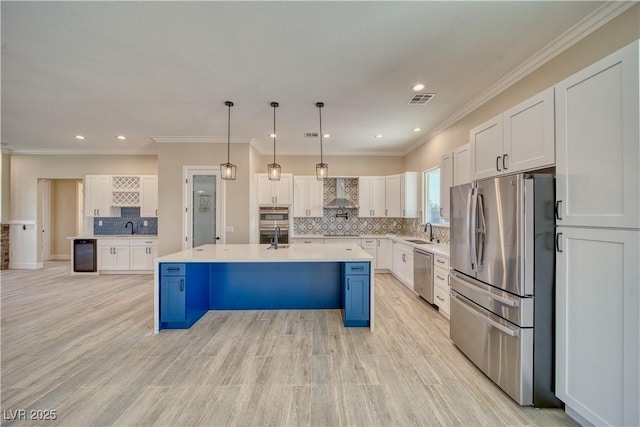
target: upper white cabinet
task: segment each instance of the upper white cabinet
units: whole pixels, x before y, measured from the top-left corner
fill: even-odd
[[[450,203],[450,188],[453,184],[454,166],[454,160],[453,153],[447,153],[441,157],[440,182],[440,199],[441,203],[440,214],[441,218],[449,219]]]
[[[503,174],[535,169],[553,165],[555,159],[554,128],[554,89],[550,88],[534,96],[470,131],[472,174],[473,179],[481,179]]]
[[[601,60],[568,78],[556,86],[556,180],[556,195],[558,206],[558,225],[640,228],[639,192],[639,95],[638,41]]]
[[[381,217],[385,216],[385,177],[381,176],[368,176],[366,177],[359,177],[359,217]]]
[[[295,176],[293,179],[294,186],[293,207],[293,217],[323,217],[323,195],[324,181],[320,181],[314,176]]]
[[[143,217],[158,217],[158,177],[154,175],[148,175],[146,176],[141,176],[142,202],[140,216]]]
[[[111,200],[112,196],[111,181],[111,175],[86,175],[84,182],[84,196],[85,200],[84,209],[84,215],[87,217],[106,217],[111,216]]]
[[[418,202],[419,198],[418,189],[418,176],[417,172],[407,172],[397,175],[393,175],[385,177],[385,208],[387,217],[406,218],[414,218],[418,216]]]
[[[281,179],[278,181],[270,181],[267,174],[256,174],[258,205],[289,205],[292,203],[293,183],[293,176],[290,174],[281,174]]]
[[[471,182],[471,165],[470,142],[453,151],[453,186],[469,183]]]

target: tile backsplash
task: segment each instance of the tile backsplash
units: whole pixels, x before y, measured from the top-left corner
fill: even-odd
[[[122,207],[120,212],[121,216],[117,217],[95,217],[93,225],[94,235],[110,235],[131,234],[131,226],[125,227],[129,221],[133,224],[133,229],[135,234],[150,235],[157,235],[157,217],[139,217],[140,208],[126,208]],[[145,221],[147,225],[144,225]]]

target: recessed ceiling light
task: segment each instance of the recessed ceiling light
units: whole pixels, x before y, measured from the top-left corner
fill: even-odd
[[[413,127],[413,132],[420,132],[422,129],[418,127],[414,128]]]
[[[323,137],[326,138],[330,138],[330,134],[324,134]]]
[[[126,140],[126,137],[123,135],[118,135],[116,138],[120,140]]]
[[[376,138],[381,138],[384,136],[380,134],[376,134],[375,137]]]
[[[81,140],[85,140],[85,137],[82,135],[75,135],[75,139]]]
[[[271,133],[268,135],[272,138],[275,138],[276,136],[276,134],[272,133]]]
[[[424,89],[425,87],[425,85],[420,83],[416,84],[412,87],[413,92],[414,91],[419,91]]]

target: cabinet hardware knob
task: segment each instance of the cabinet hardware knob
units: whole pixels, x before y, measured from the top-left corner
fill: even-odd
[[[496,159],[496,169],[497,171],[501,171],[500,167],[499,169],[499,164],[501,157],[502,156],[497,156]]]
[[[560,247],[560,240],[563,233],[557,233],[556,238],[556,248],[557,252],[562,253],[563,251]]]
[[[502,160],[503,169],[506,170],[508,169],[506,165],[506,160],[508,156],[508,154],[504,154]]]

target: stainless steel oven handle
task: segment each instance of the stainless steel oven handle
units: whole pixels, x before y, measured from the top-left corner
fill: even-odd
[[[519,336],[519,329],[514,330],[500,324],[492,320],[476,310],[473,306],[462,298],[458,298],[458,294],[454,291],[450,291],[450,296],[454,298],[456,301],[460,302],[460,306],[464,308],[469,312],[477,317],[482,319],[487,322],[490,326],[495,328],[507,335],[514,337]]]
[[[450,271],[450,280],[453,280],[462,285],[472,290],[481,292],[488,297],[501,303],[509,307],[518,308],[519,304],[518,301],[510,299],[495,295],[485,289],[473,285],[466,282],[459,277],[455,271]]]

